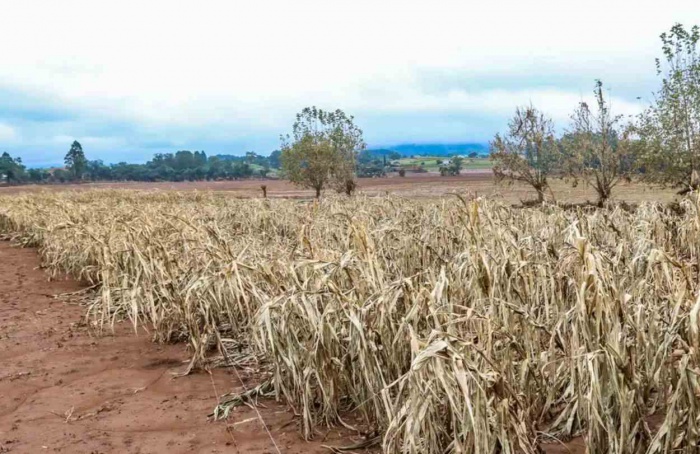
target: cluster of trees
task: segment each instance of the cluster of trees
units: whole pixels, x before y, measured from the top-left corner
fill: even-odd
[[[365,150],[359,151],[357,158],[356,172],[358,177],[381,177],[386,176],[387,172],[396,170],[392,162],[401,159],[402,155],[395,151],[382,149],[376,150]]]
[[[74,141],[64,160],[66,166],[65,169],[55,169],[51,171],[44,169],[26,169],[22,162],[21,157],[13,158],[5,151],[0,158],[0,179],[10,184],[19,184],[27,182],[43,183],[44,182],[58,182],[73,181],[82,179],[88,170],[90,164],[85,157],[81,145],[76,141]]]
[[[25,168],[20,157],[14,158],[7,153],[3,153],[0,163],[0,180],[11,184],[34,183],[61,183],[83,181],[143,181],[147,182],[170,181],[232,180],[250,178],[265,178],[282,168],[282,150],[273,151],[269,156],[264,156],[248,151],[244,156],[224,155],[207,156],[204,151],[183,151],[157,154],[145,164],[135,164],[123,162],[108,165],[100,160],[88,160],[79,142],[75,141],[66,155],[64,161],[66,167],[53,169]],[[344,145],[357,148],[352,153],[347,151],[339,153],[329,161],[328,169],[335,168],[334,159],[339,158],[350,160],[346,165],[346,174],[354,164],[355,174],[360,177],[380,177],[398,169],[392,163],[401,158],[400,154],[391,150],[366,150],[361,139],[361,131],[347,122],[352,123],[352,118],[339,111],[326,114],[317,109],[315,114],[322,118],[320,122],[335,122],[335,125],[325,125],[329,128],[341,128],[328,138],[333,145],[329,150],[340,146],[344,139],[339,139],[340,135],[351,133],[356,136]],[[326,188],[331,180],[336,179],[340,174],[334,171],[334,175],[325,178],[322,186]]]
[[[75,172],[71,169],[57,169],[51,170],[33,168],[27,169],[22,162],[20,157],[13,158],[9,153],[5,152],[0,157],[0,182],[4,182],[12,185],[30,182],[37,183],[56,183],[70,181],[74,180]]]
[[[4,179],[9,183],[21,183],[26,177],[26,170],[20,157],[14,158],[5,151],[0,157],[0,178]]]
[[[208,157],[204,151],[193,152],[185,150],[174,153],[156,154],[153,159],[144,164],[132,164],[124,162],[108,165],[99,160],[88,160],[79,142],[74,141],[64,160],[65,168],[51,169],[26,169],[20,158],[13,158],[5,152],[0,159],[0,179],[10,184],[33,183],[57,183],[83,181],[186,181],[234,179],[241,179],[255,177],[267,177],[273,168],[279,167],[281,151],[275,151],[268,157],[249,152],[244,156],[219,155]]]
[[[550,177],[567,177],[575,184],[582,180],[595,189],[601,206],[609,199],[615,186],[624,180],[634,178],[675,187],[683,194],[700,189],[700,61],[697,51],[700,30],[697,26],[688,31],[677,23],[669,32],[661,35],[663,59],[657,60],[657,71],[662,80],[653,102],[643,113],[624,124],[621,116],[613,114],[604,94],[603,83],[597,80],[594,91],[595,104],[591,106],[582,101],[573,112],[570,125],[563,135],[557,137],[552,120],[533,106],[517,108],[506,135],[496,135],[491,145],[491,158],[494,162],[494,173],[499,180],[520,181],[530,185],[537,193],[539,201],[544,201]]]
[[[251,152],[241,157],[221,155],[208,157],[204,151],[194,151],[182,150],[175,153],[160,153],[155,155],[153,159],[142,165],[121,163],[107,167],[103,165],[98,167],[102,174],[96,175],[93,179],[149,181],[182,181],[225,180],[240,179],[254,177],[267,177],[270,172],[268,160]]]
[[[385,176],[390,172],[397,172],[399,176],[404,177],[406,174],[406,168],[395,162],[402,158],[401,154],[395,151],[387,150],[363,150],[358,154],[357,161],[357,168],[356,172],[358,177],[381,177]],[[464,166],[464,157],[456,155],[446,159],[436,159],[435,163],[439,166],[440,176],[454,176],[459,175]],[[418,167],[412,166],[408,169],[413,172],[425,172],[429,171],[425,167],[426,162],[424,161],[419,163]],[[468,154],[469,159],[479,158],[479,153],[472,152]],[[413,155],[409,158],[416,158],[420,156]]]
[[[460,156],[453,156],[447,163],[440,166],[440,172],[441,176],[454,176],[459,175],[463,166],[463,161],[464,159]]]

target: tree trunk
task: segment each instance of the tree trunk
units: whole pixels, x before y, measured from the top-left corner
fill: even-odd
[[[319,187],[317,187],[315,188],[316,194],[316,198],[319,199],[321,194],[321,189],[323,188]]]
[[[609,190],[605,188],[597,189],[598,195],[597,207],[602,208],[604,207],[605,203],[609,198],[610,194]]]
[[[352,196],[352,195],[356,188],[356,182],[352,179],[348,179],[345,183],[345,192],[347,196]]]
[[[537,188],[536,188],[538,199],[538,203],[543,203],[545,199],[544,189],[539,187]]]

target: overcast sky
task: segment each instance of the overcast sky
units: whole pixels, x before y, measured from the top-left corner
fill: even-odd
[[[277,147],[279,134],[289,132],[295,113],[310,104],[329,109],[340,108],[355,116],[370,146],[420,142],[485,142],[504,128],[515,106],[531,102],[548,113],[563,127],[577,101],[590,96],[596,77],[605,81],[616,113],[635,114],[658,84],[653,60],[660,52],[659,34],[678,22],[700,25],[700,8],[695,0],[635,1],[619,0],[471,1],[259,0],[191,1],[161,0],[79,1],[7,0],[0,11],[0,151],[21,155],[30,166],[60,163],[74,138],[81,142],[89,159],[144,162],[154,153],[186,149],[235,154],[254,151],[265,154]]]

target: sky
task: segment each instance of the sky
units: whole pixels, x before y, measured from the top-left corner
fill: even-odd
[[[310,105],[352,113],[371,147],[408,143],[488,142],[496,132],[503,132],[516,106],[531,103],[551,116],[561,130],[578,102],[590,98],[596,79],[602,79],[615,113],[632,116],[648,103],[659,84],[653,60],[660,55],[659,35],[675,23],[700,24],[700,9],[694,0],[584,0],[397,1],[377,0],[221,0],[78,1],[4,0],[0,16],[0,150],[21,156],[30,167],[61,163],[73,140],[80,141],[89,160],[144,162],[155,153],[190,149],[215,154],[269,153],[279,146],[279,135],[290,132],[295,113]]]

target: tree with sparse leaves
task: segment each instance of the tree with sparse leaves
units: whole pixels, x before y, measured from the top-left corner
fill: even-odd
[[[654,102],[640,117],[634,129],[641,143],[640,161],[645,179],[652,182],[679,188],[679,193],[683,194],[700,189],[700,56],[698,52],[698,41],[700,41],[700,29],[697,25],[687,30],[680,24],[675,24],[668,33],[661,34],[663,59],[657,59],[657,74],[663,77],[660,91],[656,93]]]
[[[329,112],[313,107],[302,109],[297,116],[293,128],[293,136],[282,136],[281,161],[282,173],[292,182],[300,186],[314,189],[318,198],[323,189],[330,186],[349,195],[355,190],[355,169],[358,154],[365,148],[361,130],[355,125],[352,116],[348,116],[341,110]]]
[[[605,98],[602,81],[596,81],[594,92],[596,105],[593,112],[586,102],[580,102],[572,117],[572,125],[561,141],[563,151],[562,168],[566,175],[572,178],[575,184],[581,179],[587,182],[597,193],[599,206],[603,206],[611,196],[613,188],[623,180],[629,180],[634,170],[634,158],[627,131],[623,130],[620,124],[622,116],[616,116],[611,113],[609,104]]]
[[[88,166],[88,162],[85,156],[81,145],[78,141],[74,141],[69,151],[66,155],[64,159],[65,164],[73,179],[76,180],[81,180]]]
[[[559,151],[552,121],[533,106],[517,108],[514,117],[509,123],[509,129],[507,134],[503,136],[497,134],[491,144],[491,160],[494,161],[493,171],[497,181],[523,182],[529,185],[537,192],[538,202],[544,202],[545,192],[549,187],[548,178],[555,171],[559,156]]]

